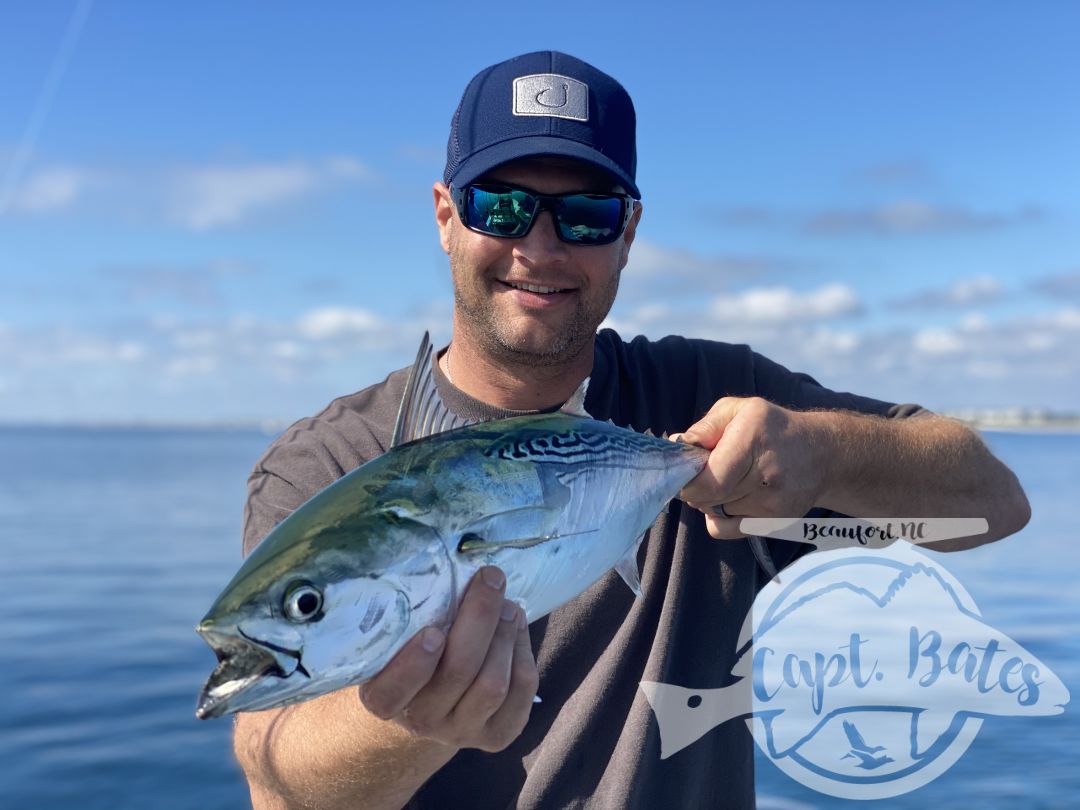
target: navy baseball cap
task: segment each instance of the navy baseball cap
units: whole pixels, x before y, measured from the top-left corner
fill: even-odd
[[[641,197],[636,181],[635,111],[629,95],[617,81],[596,68],[572,56],[556,51],[542,51],[519,56],[492,66],[478,73],[466,88],[452,121],[443,180],[448,185],[463,187],[499,165],[521,157],[558,156],[580,160],[603,170],[637,199]]]

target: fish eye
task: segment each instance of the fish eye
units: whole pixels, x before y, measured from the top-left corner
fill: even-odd
[[[289,586],[286,590],[283,606],[285,616],[291,621],[299,623],[306,623],[319,618],[323,603],[323,596],[321,591],[313,585],[307,582],[296,582]]]

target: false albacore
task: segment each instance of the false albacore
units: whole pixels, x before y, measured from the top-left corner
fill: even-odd
[[[448,627],[471,576],[485,565],[498,565],[507,575],[506,597],[520,604],[531,622],[573,599],[614,568],[640,596],[636,556],[640,541],[666,503],[704,467],[709,451],[592,420],[583,408],[587,379],[561,411],[468,425],[455,418],[441,403],[432,374],[432,350],[426,334],[406,386],[390,450],[346,475],[307,501],[272,531],[250,555],[196,628],[220,660],[200,694],[196,715],[204,719],[233,712],[263,710],[319,696],[373,677],[416,632],[428,625]]]

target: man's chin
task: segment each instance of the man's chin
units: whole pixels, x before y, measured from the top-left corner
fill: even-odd
[[[548,324],[519,324],[515,328],[502,330],[495,336],[500,354],[514,362],[537,366],[558,366],[574,361],[585,351],[591,348],[595,330],[589,331],[580,326],[570,327],[565,325],[555,326]]]

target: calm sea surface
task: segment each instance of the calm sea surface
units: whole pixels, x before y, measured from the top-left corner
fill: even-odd
[[[271,438],[258,432],[113,430],[0,428],[0,581],[2,585],[0,733],[0,806],[36,808],[234,808],[247,803],[247,791],[229,748],[230,721],[198,722],[193,715],[196,693],[215,660],[192,628],[239,563],[240,520],[247,471]],[[891,807],[1080,807],[1080,587],[1080,435],[994,433],[987,436],[995,451],[1018,472],[1033,504],[1034,518],[1025,532],[1004,542],[948,558],[948,567],[974,597],[986,621],[1027,647],[1063,679],[1074,697],[1064,716],[1035,718],[988,718],[964,758],[941,778],[916,792],[884,804]],[[759,757],[758,778],[762,808],[834,807],[842,803],[801,787]]]

